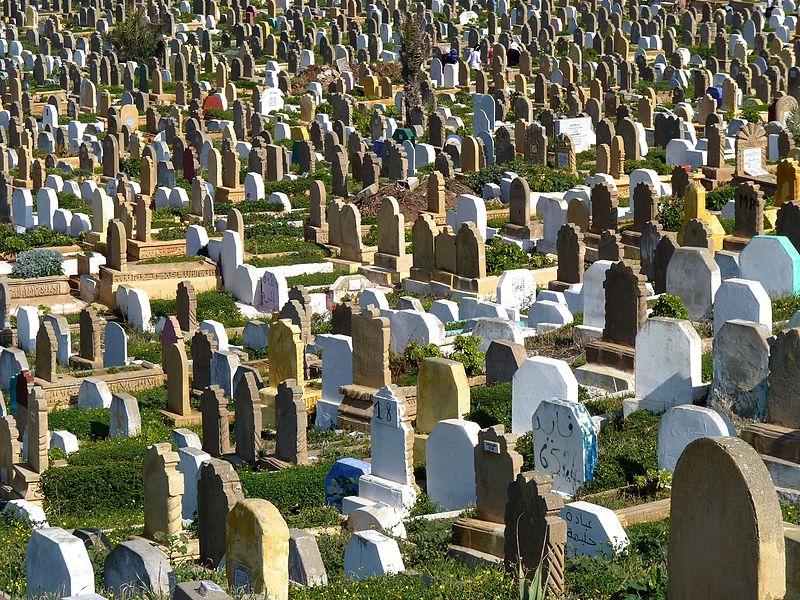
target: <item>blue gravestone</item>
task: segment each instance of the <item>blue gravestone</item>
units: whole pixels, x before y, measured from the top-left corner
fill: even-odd
[[[343,498],[349,496],[359,496],[359,478],[363,475],[371,474],[371,464],[352,458],[344,458],[336,461],[326,477],[325,488],[326,506],[334,506],[341,512]]]

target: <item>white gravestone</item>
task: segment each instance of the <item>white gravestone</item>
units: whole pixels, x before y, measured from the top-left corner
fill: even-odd
[[[560,516],[567,522],[567,544],[568,552],[591,557],[598,555],[609,556],[626,548],[629,544],[629,540],[618,518],[613,510],[584,501],[578,501],[566,505],[562,510]]]
[[[447,419],[438,422],[429,436],[426,445],[427,493],[431,500],[438,503],[446,511],[463,509],[475,505],[476,498],[474,458],[474,449],[477,445],[480,427],[477,423],[458,419]]]
[[[712,409],[704,407],[691,405],[681,405],[668,409],[661,418],[658,435],[658,455],[659,469],[666,469],[672,474],[683,451],[692,441],[704,437],[736,436],[736,432],[729,420]]]
[[[512,432],[520,436],[530,430],[532,417],[543,400],[554,399],[575,403],[578,401],[578,383],[568,364],[564,361],[541,356],[534,356],[525,360],[515,373],[512,380]]]
[[[591,480],[598,459],[597,450],[597,433],[585,405],[556,399],[549,399],[541,402],[533,415],[532,424],[535,468],[540,471],[553,477],[553,490],[572,495],[587,481]]]

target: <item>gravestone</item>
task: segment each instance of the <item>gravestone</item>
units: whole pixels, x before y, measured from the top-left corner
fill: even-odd
[[[236,503],[245,499],[238,475],[229,462],[212,457],[201,466],[197,488],[197,510],[199,530],[200,561],[214,569],[219,565],[226,552],[227,516]]]
[[[469,385],[463,364],[457,361],[435,357],[423,359],[420,369],[417,386],[417,409],[416,428],[418,432],[428,433],[432,431],[438,422],[447,419],[461,419],[465,413],[469,412]]]
[[[113,394],[110,409],[110,418],[109,437],[113,438],[120,437],[136,437],[141,431],[141,419],[138,402],[134,396],[123,392]]]
[[[191,414],[191,409],[189,403],[189,383],[188,362],[183,341],[176,343],[163,345],[163,354],[164,370],[167,377],[167,411],[173,415],[186,416]]]
[[[234,401],[237,418],[236,435],[236,455],[246,462],[253,463],[259,458],[261,446],[262,415],[260,398],[255,377],[252,372],[247,372],[240,378],[234,394]]]
[[[534,356],[525,360],[517,370],[513,377],[512,384],[512,432],[518,436],[530,431],[532,418],[541,402],[547,399],[555,398],[569,402],[578,402],[578,384],[567,363],[564,361],[543,356]]]
[[[94,574],[91,561],[82,541],[64,529],[54,527],[34,530],[28,541],[25,552],[26,574],[25,578],[29,597],[43,597],[54,595],[61,597],[93,594],[95,590]]]
[[[177,287],[176,297],[177,307],[177,318],[181,328],[184,333],[191,335],[197,328],[198,323],[197,318],[197,303],[195,291],[191,282],[187,280],[179,283]]]
[[[691,404],[701,391],[701,338],[689,321],[662,317],[651,317],[644,322],[636,337],[636,396],[644,401],[641,407],[652,407],[653,412],[660,412],[666,408],[679,404]]]
[[[148,447],[145,457],[142,470],[144,485],[144,536],[155,540],[158,533],[169,536],[179,534],[182,529],[182,521],[181,512],[184,487],[183,477],[177,468],[180,459],[178,454],[173,451],[170,443],[160,443]]]
[[[485,362],[486,366],[486,381],[488,385],[511,382],[516,372],[527,358],[527,353],[523,345],[505,340],[493,340],[487,349]]]
[[[476,505],[475,480],[474,450],[478,442],[479,424],[458,419],[445,419],[438,422],[428,438],[425,448],[428,498],[439,503],[443,510],[456,510]]]
[[[118,543],[104,560],[104,584],[106,588],[116,595],[135,594],[170,594],[176,583],[176,577],[165,554],[160,549],[141,539],[134,539]]]
[[[667,562],[671,599],[707,598],[782,598],[786,590],[784,538],[781,511],[771,478],[759,455],[749,444],[738,438],[700,438],[688,445],[678,461],[672,483],[670,531]],[[733,567],[724,571],[716,568],[720,561]],[[722,539],[728,540],[724,545],[717,542]]]
[[[736,437],[736,432],[727,419],[712,409],[700,406],[688,405],[679,405],[668,409],[663,415],[659,424],[658,441],[658,455],[659,469],[665,469],[673,474],[680,457],[687,446],[693,441],[700,438],[727,436]]]
[[[558,399],[544,399],[539,405],[532,417],[532,427],[534,443],[534,459],[537,470],[553,476],[553,490],[572,495],[586,482],[592,479],[597,460],[597,433],[585,405]]]
[[[314,535],[302,529],[290,529],[289,550],[289,581],[306,587],[325,586],[328,582],[327,573]]]
[[[562,595],[565,589],[564,555],[567,538],[567,524],[558,514],[565,504],[562,497],[552,490],[553,482],[551,478],[535,471],[529,471],[518,475],[515,481],[508,485],[508,501],[505,512],[505,559],[507,571],[520,572],[525,578],[532,578],[541,564],[542,569],[540,577],[547,590],[556,595]]]
[[[228,585],[232,588],[248,593],[265,595],[274,600],[288,600],[289,530],[285,521],[273,504],[264,499],[248,499],[238,501],[227,515],[226,550],[226,572]]]
[[[306,441],[307,417],[306,407],[303,398],[303,390],[297,385],[295,380],[289,379],[279,384],[275,401],[277,440],[276,441],[276,455],[278,459],[293,464],[308,464]]]
[[[202,427],[203,450],[213,457],[218,458],[231,453],[229,423],[228,401],[222,389],[216,385],[211,385],[204,390],[201,397]]]
[[[584,501],[577,501],[566,505],[560,512],[560,516],[566,523],[568,529],[567,536],[567,552],[571,555],[582,555],[593,557],[597,555],[610,556],[625,549],[629,544],[628,537],[613,510]]]

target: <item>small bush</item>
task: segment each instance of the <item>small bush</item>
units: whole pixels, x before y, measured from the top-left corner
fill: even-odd
[[[511,430],[512,384],[510,383],[491,386],[477,386],[471,388],[470,412],[463,418],[477,423],[483,428],[489,427],[499,423],[505,425],[507,431]]]
[[[235,297],[230,293],[211,290],[197,294],[197,313],[198,321],[209,320],[209,319],[218,321],[227,327],[241,327],[247,324],[247,320],[241,313],[235,303]],[[151,311],[154,318],[175,315],[177,309],[176,300],[158,299],[151,299]]]
[[[120,170],[125,173],[134,178],[139,178],[141,175],[141,170],[142,158],[127,157],[129,158],[122,157],[120,160]]]
[[[121,61],[133,60],[140,63],[146,63],[152,56],[157,56],[164,43],[162,35],[162,26],[157,23],[150,23],[144,11],[126,11],[125,19],[114,27],[105,37],[116,49]]]
[[[407,346],[402,354],[394,354],[390,356],[390,369],[393,381],[398,385],[411,385],[415,384],[422,363],[425,358],[442,356],[439,349],[436,345],[432,344],[424,346],[412,341]]]
[[[488,275],[501,275],[505,270],[528,268],[529,256],[519,245],[512,243],[503,243],[498,237],[494,237],[486,245],[485,255],[487,272]]]
[[[527,164],[521,157],[511,162],[502,164],[496,163],[478,172],[468,173],[465,183],[477,194],[481,194],[484,186],[488,183],[499,184],[506,171],[510,171],[526,178],[532,192],[563,192],[582,183],[582,179],[565,170],[560,170],[545,166]]]
[[[58,204],[59,208],[66,209],[71,211],[91,209],[83,200],[74,194],[63,192],[57,192]]]
[[[736,186],[725,186],[711,191],[706,194],[706,209],[714,211],[721,211],[728,201],[735,200]]]
[[[659,211],[658,220],[665,231],[678,232],[683,224],[685,215],[684,202],[682,198],[673,197],[666,198],[661,202]]]
[[[294,527],[294,520],[305,510],[325,506],[325,479],[333,464],[333,461],[325,461],[312,466],[296,466],[277,472],[254,472],[246,469],[240,470],[239,475],[246,498],[261,498],[271,501],[290,525]]]
[[[485,359],[485,352],[479,351],[480,338],[471,336],[457,336],[454,341],[454,350],[450,357],[453,360],[460,362],[464,365],[465,371],[468,377],[479,375],[483,372],[483,367]]]
[[[288,288],[296,286],[328,286],[334,283],[343,274],[340,272],[335,271],[328,273],[313,273],[287,277],[286,279]]]
[[[669,294],[662,294],[658,299],[655,304],[652,311],[651,316],[658,317],[667,317],[679,319],[688,319],[688,312],[681,298],[677,296]]]
[[[775,322],[782,321],[786,321],[792,318],[795,313],[800,309],[800,296],[792,296],[778,299],[772,301],[772,309],[773,319]]]
[[[21,252],[17,255],[17,259],[10,276],[13,278],[26,279],[40,277],[47,277],[63,275],[63,255],[59,252],[54,250],[37,249]]]
[[[598,440],[598,463],[595,469],[593,479],[585,484],[582,489],[585,493],[599,492],[632,484],[635,476],[645,475],[650,471],[658,471],[658,433],[660,417],[645,410],[639,410],[632,413],[624,420],[621,415],[613,417],[608,423],[603,433]]]

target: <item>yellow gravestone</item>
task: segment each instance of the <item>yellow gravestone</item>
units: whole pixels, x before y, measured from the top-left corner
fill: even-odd
[[[684,197],[685,202],[684,207],[685,214],[683,224],[678,234],[678,240],[679,244],[683,245],[683,233],[686,225],[690,220],[695,219],[702,221],[710,233],[714,246],[714,252],[722,250],[723,246],[723,240],[726,234],[724,229],[715,215],[709,214],[706,210],[706,191],[699,183],[693,183],[688,186],[685,192]]]
[[[289,583],[288,569],[289,553],[289,529],[284,519],[272,503],[263,499],[248,499],[237,502],[227,516],[226,551],[226,572],[228,584],[231,588],[250,594],[263,595],[271,600],[287,600]]]

